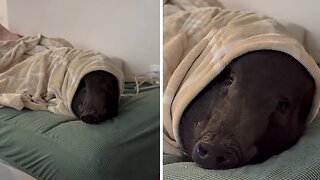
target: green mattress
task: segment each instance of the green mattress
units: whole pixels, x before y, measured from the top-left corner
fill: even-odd
[[[77,180],[84,179],[117,179],[154,179],[159,176],[160,170],[160,160],[159,156],[160,152],[160,109],[159,111],[160,100],[159,87],[131,97],[122,97],[120,103],[120,107],[118,116],[110,120],[97,125],[86,124],[81,121],[43,111],[35,111],[25,110],[19,111],[9,108],[0,108],[0,159],[4,160],[16,168],[25,172],[38,179],[73,179]]]
[[[268,160],[260,164],[244,166],[244,167],[227,170],[208,170],[200,168],[192,162],[183,162],[182,158],[175,157],[168,155],[164,155],[163,179],[168,180],[173,180],[177,179],[182,180],[200,180],[213,179],[222,180],[226,179],[231,180],[301,180],[320,180],[320,116],[319,114],[304,135],[294,147],[276,156],[274,156]]]

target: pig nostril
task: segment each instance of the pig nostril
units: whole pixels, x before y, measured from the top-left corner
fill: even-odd
[[[90,124],[95,124],[99,122],[97,120],[94,116],[90,115],[83,115],[85,116],[81,116],[80,119],[84,122]]]
[[[217,151],[217,156],[216,154],[215,159],[213,159],[215,162],[216,166],[223,169],[232,167],[236,165],[237,161],[235,155],[226,151]]]
[[[197,150],[197,152],[202,159],[205,159],[208,154],[208,150],[204,149],[202,145],[200,143]]]
[[[216,162],[219,164],[226,163],[230,161],[228,160],[223,156],[217,156],[216,158]]]

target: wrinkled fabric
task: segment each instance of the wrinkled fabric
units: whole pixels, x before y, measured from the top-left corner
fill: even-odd
[[[284,27],[275,20],[269,17],[255,13],[227,10],[216,7],[189,8],[184,11],[180,11],[164,17],[163,61],[163,83],[164,95],[163,97],[164,153],[179,155],[183,153],[179,135],[179,125],[181,116],[185,109],[192,100],[210,82],[234,59],[246,53],[251,51],[267,49],[280,51],[289,54],[302,64],[310,73],[314,79],[316,84],[316,89],[311,110],[307,120],[309,125],[318,112],[320,104],[320,70],[311,56],[307,53],[302,45],[295,39],[289,36]]]
[[[114,75],[118,81],[120,93],[123,91],[123,73],[109,58],[102,54],[94,51],[77,49],[69,47],[64,47],[63,43],[46,38],[40,35],[29,36],[16,40],[0,41],[0,105],[11,107],[18,110],[25,108],[33,110],[46,110],[55,113],[75,117],[71,107],[72,100],[81,79],[88,73],[99,70],[106,71]]]

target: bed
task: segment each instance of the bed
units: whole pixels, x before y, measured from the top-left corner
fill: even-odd
[[[7,174],[12,174],[12,179],[19,179],[19,173],[23,172],[37,179],[150,179],[154,179],[159,176],[160,170],[160,146],[159,141],[160,137],[159,124],[160,112],[159,108],[160,102],[159,88],[155,88],[141,92],[137,95],[132,95],[132,83],[125,84],[126,90],[122,98],[121,96],[119,114],[115,118],[97,125],[90,125],[76,119],[61,115],[53,114],[46,111],[31,111],[27,109],[20,111],[5,107],[0,109],[0,159],[3,161],[0,164],[0,172],[7,172]],[[14,166],[14,170],[10,169]]]

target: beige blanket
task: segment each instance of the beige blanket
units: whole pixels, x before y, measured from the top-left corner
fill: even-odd
[[[5,41],[0,41],[0,105],[7,106],[20,110],[25,107],[34,110],[47,110],[59,114],[75,117],[71,107],[71,102],[80,81],[83,76],[92,71],[101,70],[109,72],[116,76],[118,80],[121,93],[123,89],[123,74],[121,70],[115,66],[113,62],[103,54],[89,50],[82,50],[69,47],[64,47],[65,43],[46,38],[40,35],[24,37],[19,39],[13,38],[9,38]]]
[[[164,71],[163,82],[164,95],[163,99],[164,147],[164,153],[177,155],[181,155],[182,151],[179,133],[179,128],[180,118],[184,110],[194,97],[211,81],[235,58],[247,52],[257,50],[268,49],[281,51],[291,55],[307,69],[313,77],[316,83],[316,90],[311,111],[308,117],[309,124],[318,112],[320,104],[320,71],[314,60],[307,53],[303,47],[293,38],[288,35],[284,27],[275,20],[269,17],[262,15],[248,12],[232,11],[214,7],[206,7],[198,8],[194,8],[189,8],[184,11],[177,11],[164,17],[164,24],[163,71]],[[173,6],[181,7],[181,4],[187,0],[173,0]]]

